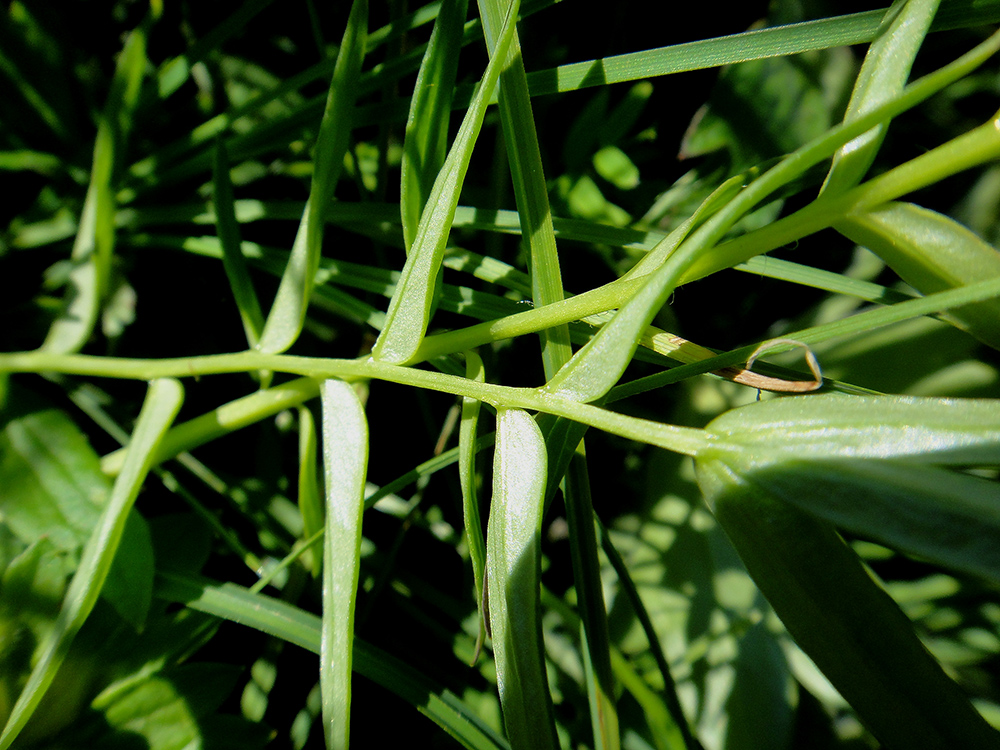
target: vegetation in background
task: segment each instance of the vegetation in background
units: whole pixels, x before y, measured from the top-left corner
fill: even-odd
[[[352,3],[14,2],[5,5],[0,26],[0,165],[5,179],[0,261],[0,748],[344,748],[403,742],[439,747],[712,750],[816,748],[1000,748],[1000,253],[1000,1],[897,0],[888,8],[810,0],[718,4],[665,24],[648,19],[648,4],[542,0]]]

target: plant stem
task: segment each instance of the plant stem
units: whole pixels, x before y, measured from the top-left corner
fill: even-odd
[[[532,388],[517,388],[473,381],[464,378],[371,360],[348,360],[265,354],[249,352],[167,359],[127,359],[78,355],[61,355],[40,351],[0,354],[0,372],[56,372],[89,376],[147,380],[164,377],[195,377],[204,375],[263,370],[301,375],[317,379],[340,378],[345,380],[366,379],[382,380],[481,400],[495,407],[519,408],[561,416],[624,437],[692,456],[708,445],[709,437],[704,431],[630,417],[601,408],[576,402]]]

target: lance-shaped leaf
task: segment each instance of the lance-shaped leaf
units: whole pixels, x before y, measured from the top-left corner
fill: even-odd
[[[1000,581],[1000,484],[949,467],[1000,465],[1000,401],[920,398],[818,396],[809,398],[780,400],[730,411],[708,425],[716,443],[710,452],[731,470],[781,500],[854,533],[960,571]]]
[[[757,483],[755,471],[734,470],[712,450],[697,457],[698,480],[713,511],[755,581],[794,638],[857,712],[858,716],[886,748],[999,748],[1000,735],[990,727],[923,646],[905,615],[870,576],[859,559],[830,524],[805,513],[771,494],[767,487]],[[807,484],[800,491],[810,492]]]
[[[671,254],[697,226],[721,208],[720,199],[730,199],[735,196],[733,180],[729,180],[714,191],[689,218],[656,246],[641,264],[643,272],[652,266],[651,258],[666,258],[664,265],[655,272],[649,272],[647,281],[629,301],[621,307],[610,323],[604,326],[545,386],[546,390],[574,400],[586,402],[598,399],[610,390],[625,371],[646,329],[674,289],[692,257],[690,253],[684,259]]]
[[[513,409],[500,409],[497,418],[493,497],[488,527],[486,563],[489,595],[489,612],[498,684],[508,737],[514,750],[558,748],[545,669],[539,603],[540,547],[541,525],[546,478],[546,450],[538,425],[525,411]]]
[[[729,411],[711,422],[708,428],[715,446],[713,450],[752,455],[758,464],[792,461],[850,459],[892,459],[941,465],[975,466],[1000,464],[1000,401],[989,399],[948,399],[893,396],[851,396],[828,394],[794,398],[778,399]]]
[[[313,161],[313,173],[310,192],[287,265],[257,348],[266,353],[275,353],[287,350],[298,337],[304,321],[320,258],[325,215],[343,165],[343,157],[348,145],[358,87],[357,83],[365,51],[368,20],[368,0],[354,0],[338,55],[321,123]]]
[[[325,513],[319,490],[317,475],[317,452],[315,423],[310,409],[303,405],[299,410],[299,461],[298,484],[298,504],[303,523],[302,540],[306,541],[322,530]],[[322,557],[310,549],[311,562],[310,567],[314,576],[318,576],[322,566]]]
[[[349,742],[354,616],[359,573],[361,532],[368,453],[368,429],[363,407],[353,387],[344,381],[330,380],[324,383],[321,392],[323,415],[323,448],[327,500],[325,521],[322,631],[320,655],[320,680],[325,733],[328,748],[347,749]]]
[[[79,351],[92,334],[102,302],[108,290],[115,240],[115,178],[121,167],[122,157],[147,64],[146,43],[149,28],[155,17],[152,13],[142,24],[128,35],[117,65],[103,113],[99,122],[94,147],[90,180],[71,256],[72,269],[69,275],[66,308],[53,323],[42,346],[49,350],[63,353]]]
[[[503,133],[523,239],[529,251],[533,302],[536,308],[563,300],[564,293],[546,182],[523,61],[516,29],[509,47],[501,50],[500,43],[505,8],[509,10],[510,0],[478,0],[484,35],[492,59],[498,57],[505,60],[504,70],[501,74],[498,99]],[[544,370],[547,378],[552,377],[572,356],[568,327],[561,325],[540,332]]]
[[[1000,276],[1000,252],[962,225],[946,216],[909,203],[893,202],[863,213],[853,213],[835,224],[835,228],[850,239],[877,254],[905,281],[924,295],[971,284]],[[952,309],[948,315],[979,340],[1000,350],[1000,299],[992,299]]]
[[[908,621],[870,577],[830,522],[894,547],[966,572],[996,579],[1000,573],[1000,494],[995,483],[950,467],[1000,465],[1000,401],[830,395],[782,399],[732,410],[708,424],[712,444],[696,453],[699,482],[713,510],[756,581],[796,639],[887,747],[999,747],[1000,740],[923,648]]]
[[[9,748],[44,696],[75,637],[92,611],[107,577],[124,532],[129,512],[152,465],[157,446],[176,415],[183,400],[183,389],[178,381],[170,379],[152,381],[126,454],[124,464],[98,522],[85,546],[79,565],[68,588],[57,620],[49,636],[42,646],[28,680],[10,714],[0,739],[0,749]]]
[[[475,466],[477,432],[481,401],[466,396],[462,402],[462,412],[459,436],[459,472],[463,503],[465,532],[471,561],[477,602],[482,610],[484,600],[483,587],[486,553],[480,515]],[[466,377],[477,382],[485,382],[485,370],[482,360],[475,351],[466,351]],[[486,617],[485,611],[480,611],[481,619]]]
[[[886,13],[875,39],[870,46],[859,74],[844,119],[850,121],[896,96],[904,88],[915,58],[940,4],[940,0],[896,0]],[[887,121],[846,144],[835,154],[823,190],[833,193],[841,192],[858,184],[870,167],[889,127]]]
[[[468,0],[445,0],[441,6],[416,79],[406,127],[401,165],[401,215],[405,247],[409,250],[415,239],[420,218],[438,173],[445,160],[447,149],[447,137],[459,55],[461,49]]]
[[[434,292],[444,251],[449,235],[463,182],[469,166],[474,145],[480,131],[491,94],[499,76],[505,56],[499,53],[491,58],[476,94],[471,103],[446,160],[437,177],[418,226],[417,233],[389,306],[384,327],[373,349],[374,358],[392,363],[404,363],[412,358],[425,334],[434,302]],[[515,1],[510,7],[498,48],[505,51],[511,40],[519,3]]]

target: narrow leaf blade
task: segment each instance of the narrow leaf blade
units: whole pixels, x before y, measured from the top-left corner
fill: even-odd
[[[323,415],[323,448],[327,499],[324,548],[323,595],[323,622],[320,656],[320,679],[324,723],[327,745],[330,750],[346,750],[349,743],[354,616],[360,561],[361,532],[368,453],[368,429],[363,407],[352,386],[338,379],[324,382],[321,392]]]
[[[508,737],[514,750],[558,748],[545,672],[539,603],[540,547],[541,524],[546,478],[546,452],[540,429],[525,411],[502,408],[498,413],[494,474],[494,487],[487,541],[487,567],[491,629],[500,695]]]

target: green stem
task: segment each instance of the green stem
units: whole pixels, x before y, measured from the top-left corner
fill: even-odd
[[[204,375],[267,370],[305,376],[316,379],[340,378],[345,380],[366,379],[382,380],[481,400],[495,407],[519,408],[561,416],[630,439],[650,444],[692,456],[709,444],[709,436],[703,431],[630,417],[590,405],[576,402],[532,388],[517,388],[473,381],[464,378],[371,360],[344,360],[246,352],[170,359],[127,359],[81,355],[60,355],[42,351],[0,354],[0,372],[57,372],[86,376],[149,380],[164,377],[198,377]]]
[[[835,224],[850,213],[861,213],[938,182],[957,173],[1000,157],[1000,111],[988,122],[857,187],[832,197],[823,196],[796,212],[761,229],[720,245],[714,252],[701,256],[682,277],[685,283],[701,278],[777,248],[790,244]]]

